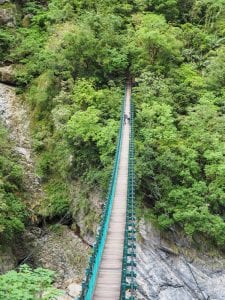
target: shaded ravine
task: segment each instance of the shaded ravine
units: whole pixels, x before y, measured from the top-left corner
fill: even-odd
[[[32,152],[32,148],[29,128],[30,124],[29,111],[25,104],[21,102],[19,97],[16,96],[14,87],[1,83],[0,84],[0,118],[8,129],[9,129],[10,137],[15,143],[15,149],[21,157],[21,164],[23,165],[25,172],[24,184],[26,189],[29,194],[29,198],[34,201],[42,197],[43,194],[38,176],[35,174],[34,165],[34,158]],[[30,203],[32,207],[36,203]]]
[[[61,224],[56,220],[56,224],[51,223],[49,227],[42,226],[38,227],[38,224],[29,225],[19,237],[15,237],[14,241],[9,245],[5,245],[5,249],[0,249],[0,262],[1,264],[0,273],[7,272],[22,263],[29,263],[35,267],[40,266],[56,271],[57,276],[55,286],[65,291],[65,295],[59,297],[60,300],[71,300],[79,294],[85,265],[90,247],[69,226]],[[30,116],[28,107],[16,95],[16,89],[12,86],[0,83],[0,119],[9,131],[10,137],[15,142],[15,150],[19,155],[21,159],[20,161],[24,168],[24,184],[28,195],[27,204],[29,209],[35,206],[44,196],[40,180],[35,173],[35,157],[32,151],[32,142],[30,134]]]
[[[173,243],[171,236],[167,238],[163,235],[149,223],[141,222],[139,228],[139,235],[137,247],[137,274],[138,292],[137,299],[142,300],[201,300],[221,300],[225,299],[225,259],[217,255],[211,256],[206,253],[199,253],[185,241],[179,240],[177,244]],[[49,232],[48,234],[42,235],[41,229],[37,227],[28,228],[22,236],[23,247],[17,249],[20,253],[17,258],[21,255],[21,259],[31,251],[36,248],[32,258],[37,265],[42,265],[59,271],[60,280],[57,285],[66,291],[66,295],[58,298],[61,300],[68,300],[72,299],[79,293],[81,280],[84,266],[83,262],[86,258],[89,247],[72,231],[66,226],[61,226],[60,232]],[[26,172],[25,177],[25,183],[32,200],[38,199],[43,196],[39,179],[35,172],[34,168],[35,158],[32,153],[32,147],[29,127],[30,123],[29,110],[20,100],[15,94],[15,88],[4,84],[0,83],[0,118],[9,129],[10,135],[16,146],[15,150],[20,154],[22,164]],[[13,254],[8,258],[13,259]],[[74,252],[78,254],[75,258]],[[76,264],[77,268],[73,268]]]
[[[221,300],[225,299],[225,259],[218,254],[210,255],[206,251],[201,252],[193,248],[185,238],[174,243],[173,238],[173,234],[169,234],[165,237],[155,228],[149,223],[141,221],[139,228],[140,235],[137,250],[137,269],[138,299],[141,300],[215,300]]]

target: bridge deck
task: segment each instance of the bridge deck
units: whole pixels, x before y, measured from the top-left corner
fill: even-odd
[[[128,176],[129,139],[130,126],[127,122],[123,129],[122,143],[118,176],[117,180],[115,196],[110,220],[109,229],[101,263],[99,270],[96,286],[93,299],[96,300],[119,300],[120,295],[122,267],[123,249],[124,238],[126,219],[127,192]],[[131,88],[128,83],[127,87],[125,105],[125,113],[130,117],[130,106]]]

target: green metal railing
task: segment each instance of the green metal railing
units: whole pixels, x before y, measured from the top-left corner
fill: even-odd
[[[136,261],[136,240],[135,217],[135,188],[134,159],[134,106],[131,98],[130,119],[130,130],[129,153],[128,178],[127,202],[126,221],[125,233],[124,242],[123,263],[122,272],[121,287],[120,300],[135,300],[136,282],[136,275],[135,270],[136,264],[135,259]]]
[[[122,104],[119,132],[113,170],[110,182],[106,200],[103,210],[102,216],[97,235],[95,244],[94,244],[91,256],[90,256],[88,268],[86,270],[86,274],[85,279],[82,283],[82,290],[80,295],[78,299],[81,300],[91,300],[93,296],[96,282],[99,268],[103,252],[108,230],[111,213],[113,204],[113,200],[115,195],[116,185],[118,174],[122,141],[122,137],[124,118],[124,108],[126,93],[126,88]]]

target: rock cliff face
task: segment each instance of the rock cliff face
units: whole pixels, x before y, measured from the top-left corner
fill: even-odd
[[[62,300],[74,299],[79,293],[83,276],[89,253],[90,247],[67,226],[60,225],[60,221],[58,224],[41,228],[33,226],[26,229],[24,233],[9,246],[0,246],[0,274],[8,271],[16,267],[18,263],[29,263],[34,266],[41,266],[56,271],[57,277],[56,282],[56,286],[65,291],[65,295],[59,298]],[[9,130],[10,136],[15,143],[15,150],[20,154],[21,160],[25,170],[25,186],[30,195],[31,207],[33,201],[44,196],[40,185],[39,179],[35,173],[35,160],[32,150],[32,146],[30,134],[30,119],[28,107],[16,95],[14,87],[0,83],[0,119]],[[93,237],[90,238],[92,243]],[[80,221],[79,225],[82,225]]]
[[[14,85],[16,80],[15,79],[15,72],[12,65],[8,65],[10,66],[6,66],[0,67],[0,82],[7,84]]]
[[[11,138],[15,143],[16,147],[15,149],[20,155],[22,163],[26,172],[25,177],[25,186],[30,195],[31,201],[42,197],[42,192],[38,176],[35,174],[34,165],[34,158],[32,152],[32,148],[30,135],[29,128],[30,124],[29,119],[29,113],[28,109],[25,104],[21,102],[19,98],[15,94],[15,88],[4,84],[0,83],[0,118],[9,130]]]
[[[143,300],[192,300],[198,299],[205,300],[221,300],[225,299],[225,259],[220,254],[210,255],[205,252],[203,253],[192,248],[187,240],[180,240],[175,243],[171,240],[172,235],[167,239],[157,230],[150,224],[141,222],[140,227],[140,238],[137,249],[137,267],[138,299]]]
[[[41,266],[56,271],[57,276],[55,285],[59,288],[65,290],[65,295],[59,298],[64,299],[73,299],[79,294],[81,286],[81,282],[84,276],[85,267],[87,263],[90,247],[83,243],[83,241],[67,226],[61,225],[54,226],[43,229],[36,227],[28,227],[17,243],[17,247],[14,251],[14,253],[21,263],[29,263],[35,266]]]
[[[15,144],[15,151],[20,155],[21,161],[25,171],[24,182],[26,190],[29,195],[30,205],[31,209],[35,203],[36,199],[42,198],[42,192],[40,184],[39,179],[35,173],[34,168],[34,158],[32,152],[32,148],[30,135],[29,128],[29,114],[28,109],[20,100],[15,93],[15,88],[4,84],[0,83],[0,119],[3,123],[8,129],[11,137]],[[17,265],[18,259],[13,250],[11,246],[15,245],[0,245],[0,273],[3,273],[13,268]]]

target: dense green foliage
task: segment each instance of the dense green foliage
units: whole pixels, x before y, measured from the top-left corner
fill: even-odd
[[[192,1],[191,9],[186,16],[188,22],[178,17],[173,24],[166,22],[165,18],[151,13],[137,20],[135,32],[137,37],[133,42],[142,46],[137,53],[138,55],[133,66],[138,75],[136,79],[138,84],[135,89],[137,138],[137,169],[140,195],[144,194],[145,204],[149,206],[155,215],[160,226],[165,229],[169,228],[175,224],[182,226],[187,234],[191,236],[201,233],[223,247],[225,240],[224,206],[225,202],[224,133],[224,77],[224,25],[221,19],[225,14],[225,2],[221,1],[216,4],[212,1]],[[169,19],[168,10],[164,14]]]
[[[87,198],[90,190],[97,185],[106,190],[114,152],[120,113],[120,104],[122,97],[120,82],[124,77],[128,64],[127,58],[121,37],[123,24],[122,17],[105,10],[105,5],[99,7],[99,13],[95,13],[91,7],[84,11],[83,4],[75,1],[49,1],[48,7],[28,0],[21,8],[22,16],[28,13],[33,15],[29,27],[20,26],[17,30],[13,29],[9,30],[8,34],[14,34],[15,38],[11,46],[11,51],[6,55],[5,60],[13,61],[17,65],[17,83],[32,109],[33,144],[37,154],[37,171],[42,181],[45,191],[45,197],[37,208],[39,214],[50,217],[59,216],[69,210],[74,214],[74,201],[73,185],[82,182],[80,201],[82,202],[84,190]],[[8,46],[6,38],[4,48]],[[93,231],[92,225],[88,230]],[[96,213],[92,217],[96,219]]]
[[[21,265],[19,272],[11,271],[5,274],[0,276],[0,299],[10,300],[14,299],[15,300],[36,300],[40,299],[47,300],[54,299],[62,293],[51,285],[54,278],[54,272],[42,268],[38,268],[33,270],[27,265]]]
[[[136,109],[136,155],[137,189],[140,200],[140,206],[145,205],[155,216],[159,225],[163,230],[179,224],[190,237],[201,233],[223,248],[225,240],[225,179],[224,157],[225,153],[224,126],[225,105],[224,101],[225,65],[225,26],[224,22],[225,10],[225,1],[201,0],[159,0],[107,1],[52,0],[40,2],[26,0],[20,9],[21,18],[18,27],[2,31],[0,35],[0,44],[3,49],[10,50],[0,58],[17,64],[17,78],[19,92],[23,94],[33,111],[32,122],[33,144],[38,157],[37,170],[42,180],[46,195],[37,208],[39,214],[50,217],[59,216],[69,210],[74,217],[78,214],[78,208],[88,213],[88,194],[96,185],[105,193],[114,155],[122,93],[122,84],[129,71],[135,78],[134,97]],[[80,185],[81,193],[74,193],[73,185]],[[26,14],[32,15],[27,25],[23,18]],[[74,198],[81,194],[74,209]],[[92,212],[93,220],[97,219],[96,214]],[[92,230],[91,226],[86,230]]]

